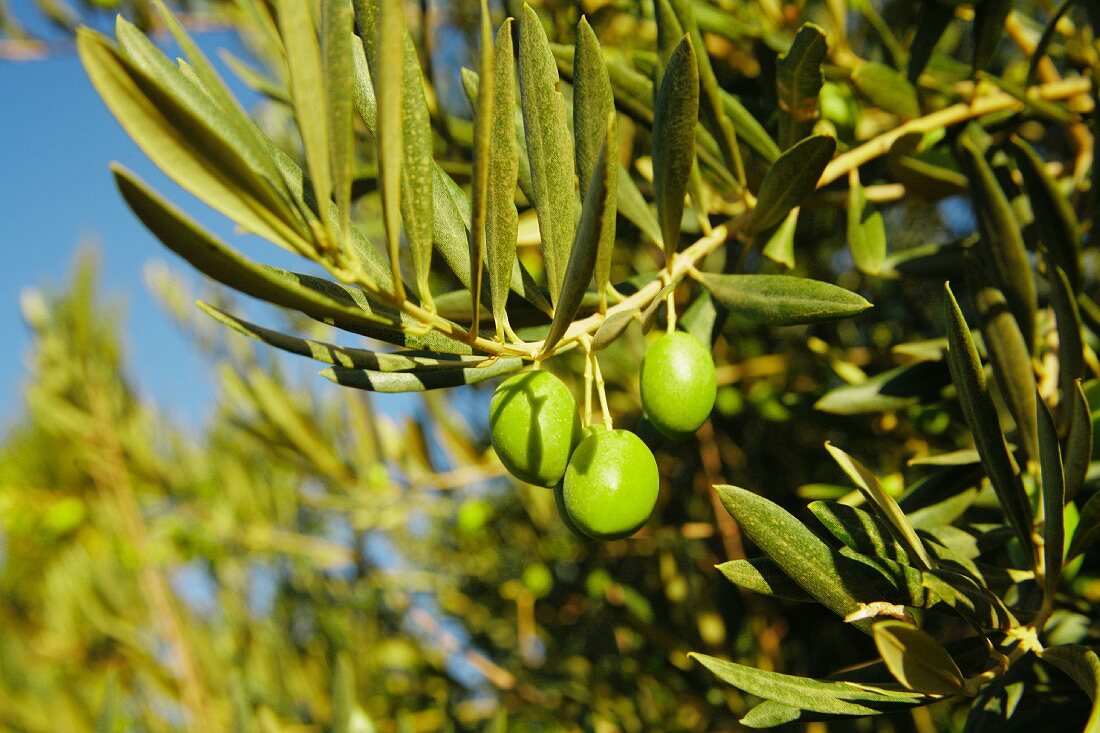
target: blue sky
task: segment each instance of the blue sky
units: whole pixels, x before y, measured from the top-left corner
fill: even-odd
[[[0,233],[0,342],[5,356],[0,360],[0,431],[16,422],[22,409],[20,389],[25,379],[30,340],[19,310],[20,292],[31,286],[57,287],[64,283],[80,246],[93,245],[100,254],[101,293],[124,307],[123,328],[131,372],[141,392],[155,401],[170,417],[193,427],[203,422],[215,391],[211,368],[143,286],[143,270],[150,261],[163,261],[196,290],[201,279],[154,240],[129,211],[116,191],[107,165],[114,160],[122,162],[217,234],[253,255],[287,267],[290,258],[259,242],[243,242],[233,233],[231,224],[182,191],[157,170],[118,125],[91,87],[72,45],[62,43],[44,60],[0,62]],[[212,32],[198,37],[205,52],[216,61],[219,47],[246,56],[239,40],[230,32]],[[255,106],[259,98],[222,67],[222,74],[247,107]],[[28,0],[13,0],[11,8],[28,27],[36,27],[36,16]],[[408,398],[380,396],[382,409],[395,409]],[[339,389],[317,377],[317,389]],[[313,365],[300,359],[294,362],[304,370]],[[113,19],[105,16],[101,25],[109,29]]]

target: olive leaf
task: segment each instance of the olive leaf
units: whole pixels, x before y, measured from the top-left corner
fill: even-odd
[[[1064,457],[1067,501],[1072,501],[1083,487],[1092,457],[1093,441],[1093,427],[1089,404],[1085,396],[1080,379],[1075,382],[1072,396],[1069,400],[1068,434],[1066,440],[1066,448]]]
[[[368,55],[377,102],[378,120],[377,141],[383,221],[394,295],[400,299],[404,297],[404,286],[401,277],[401,248],[402,184],[405,148],[403,119],[404,99],[403,39],[406,32],[403,9],[399,0],[378,0],[378,21],[372,31],[376,52],[373,58]]]
[[[1065,539],[1064,512],[1065,506],[1065,479],[1061,451],[1053,418],[1041,397],[1037,395],[1036,405],[1039,434],[1039,455],[1042,503],[1044,514],[1043,532],[1044,550],[1044,593],[1047,598],[1053,599],[1061,577]]]
[[[756,593],[796,602],[815,602],[815,599],[800,586],[792,580],[770,559],[766,557],[744,559],[729,561],[716,566],[725,578],[737,586]]]
[[[847,209],[847,239],[850,252],[857,267],[863,272],[874,275],[879,273],[886,255],[887,244],[884,220],[881,213],[869,202],[859,178],[857,169],[853,169],[849,179],[849,189]]]
[[[1068,561],[1091,549],[1100,538],[1100,492],[1091,496],[1081,509],[1077,527],[1073,534],[1071,542],[1065,559]]]
[[[384,372],[335,366],[324,369],[319,373],[324,377],[342,386],[370,391],[386,393],[424,391],[474,384],[519,371],[525,363],[520,357],[497,357],[482,365],[449,369],[435,369],[398,372]]]
[[[814,405],[815,409],[839,415],[871,414],[901,409],[937,397],[950,382],[950,375],[943,361],[918,360],[870,377],[863,382],[839,386],[824,394]]]
[[[574,135],[576,146],[576,163],[582,199],[586,196],[599,162],[601,151],[608,140],[617,143],[617,130],[613,92],[599,42],[586,19],[582,18],[578,27],[574,71]],[[611,200],[604,208],[600,231],[595,268],[595,287],[599,297],[601,313],[606,310],[606,292],[610,277],[611,260],[614,246],[618,191],[622,188],[618,181],[621,167],[612,148],[606,167],[608,193]],[[609,118],[612,128],[607,131]]]
[[[825,33],[819,26],[807,22],[799,30],[788,52],[780,56],[777,65],[777,95],[780,109],[779,126],[779,147],[785,151],[806,136],[819,116],[819,95],[823,82],[822,66],[828,54],[828,45]]]
[[[602,350],[618,339],[634,321],[641,321],[641,313],[636,309],[618,311],[609,315],[601,324],[593,335],[592,350],[597,351]]]
[[[758,547],[790,578],[823,605],[844,618],[858,608],[860,603],[889,600],[899,594],[896,586],[876,570],[834,551],[788,512],[767,499],[740,488],[720,485],[716,490],[726,509],[753,543]],[[860,628],[868,628],[866,622],[856,622]]]
[[[613,181],[615,166],[610,158],[615,144],[615,127],[614,113],[610,112],[605,121],[605,136],[603,145],[600,150],[584,202],[564,281],[549,332],[542,346],[542,354],[549,353],[566,332],[581,304],[596,267],[605,219],[604,213],[609,209],[614,210],[614,194]]]
[[[904,564],[910,564],[909,556],[904,547],[895,539],[887,525],[874,515],[858,508],[836,502],[816,501],[809,504],[809,509],[828,531],[845,545],[864,554],[870,554]]]
[[[354,61],[352,48],[354,15],[350,0],[323,0],[322,5],[322,43],[324,87],[328,117],[329,159],[337,222],[337,233],[340,243],[347,239],[350,226],[354,153],[353,102]]]
[[[492,30],[487,0],[480,0],[480,30],[478,48],[479,90],[475,107],[470,232],[469,241],[471,312],[471,330],[476,332],[479,319],[487,233],[487,202],[490,177],[490,160],[495,124],[494,106],[495,100],[494,53]],[[493,313],[498,335],[503,331],[494,301]],[[502,272],[490,272],[490,278],[497,282],[502,275],[507,276],[510,272],[510,267]]]
[[[927,66],[937,45],[943,36],[950,22],[954,19],[955,9],[949,4],[937,2],[921,2],[918,10],[915,33],[909,49],[907,76],[910,82],[915,84]]]
[[[764,255],[773,261],[788,268],[793,268],[795,264],[794,244],[800,208],[796,207],[791,210],[779,225],[772,230],[762,251]]]
[[[330,152],[332,148],[328,99],[326,93],[326,76],[322,65],[321,50],[312,14],[307,4],[293,0],[276,0],[275,4],[279,31],[286,51],[290,90],[297,122],[302,139],[307,166],[313,186],[317,208],[322,222],[328,222],[332,191],[332,174]]]
[[[987,353],[999,388],[1019,429],[1020,441],[1032,460],[1038,460],[1038,429],[1036,421],[1036,381],[1030,358],[1030,351],[1001,291],[994,286],[983,284],[978,270],[968,263],[967,274],[972,290],[972,296]]]
[[[972,432],[984,468],[1013,529],[1025,548],[1031,548],[1031,509],[1015,462],[1008,451],[986,380],[971,334],[949,284],[945,284],[945,323],[949,341],[948,362],[966,420]]]
[[[1063,0],[1054,12],[1049,13],[1038,42],[1031,54],[1025,86],[1029,87],[1035,83],[1039,66],[1046,55],[1048,49],[1056,34],[1058,24],[1070,9],[1075,0]]]
[[[515,190],[518,173],[518,147],[514,132],[514,121],[516,108],[515,89],[515,67],[512,43],[512,19],[508,18],[498,29],[493,54],[493,86],[492,121],[490,138],[493,142],[489,149],[486,201],[486,254],[493,315],[498,338],[508,317],[505,308],[513,270],[519,264],[516,260],[516,240],[518,224],[518,215],[515,203]]]
[[[382,372],[427,371],[434,369],[453,369],[464,366],[473,366],[486,361],[486,356],[457,356],[442,354],[423,356],[418,352],[404,353],[379,352],[343,346],[295,336],[275,331],[249,322],[212,305],[199,301],[198,307],[220,323],[241,334],[288,352],[338,366]]]
[[[1080,256],[1078,249],[1079,223],[1070,201],[1047,172],[1043,162],[1034,149],[1019,137],[1013,137],[1010,142],[1010,148],[1023,179],[1023,183],[1034,212],[1035,229],[1045,250],[1053,262],[1064,270],[1075,292],[1080,286],[1081,282]]]
[[[698,653],[690,653],[689,656],[699,662],[721,680],[751,695],[803,710],[838,715],[873,715],[881,712],[874,706],[883,704],[899,706],[923,704],[928,699],[922,694],[903,691],[890,691],[868,685],[859,685],[847,682],[827,682],[753,668]]]
[[[853,86],[876,107],[896,115],[904,120],[913,119],[920,116],[921,111],[916,87],[902,74],[893,68],[881,63],[865,61],[859,64],[853,72],[851,78]]]
[[[913,561],[922,569],[931,568],[933,564],[926,549],[895,500],[885,490],[872,472],[847,453],[827,442],[825,446],[828,452],[857,487],[872,507]]]
[[[754,274],[747,275],[700,273],[699,280],[713,295],[717,301],[734,313],[747,319],[775,326],[805,324],[850,317],[863,312],[873,306],[858,294],[831,284],[795,276]]]
[[[1062,645],[1045,648],[1039,655],[1042,660],[1058,668],[1073,680],[1086,694],[1092,702],[1091,711],[1083,729],[1084,733],[1097,733],[1100,729],[1100,666],[1100,658],[1095,651],[1087,647],[1078,645]]]
[[[957,139],[956,150],[971,185],[981,236],[978,261],[989,273],[1006,298],[1029,348],[1034,343],[1036,315],[1036,289],[1021,229],[1011,204],[983,152],[981,139],[985,132],[973,124]]]
[[[757,729],[771,729],[800,719],[802,711],[795,707],[768,700],[754,706],[739,722],[746,727]]]
[[[757,196],[758,201],[746,230],[747,234],[758,234],[780,223],[793,208],[800,205],[815,190],[823,172],[836,150],[836,140],[830,136],[816,135],[804,139],[783,153],[769,169],[760,186]]]
[[[877,648],[889,670],[902,685],[913,691],[936,695],[947,695],[958,694],[964,690],[965,684],[962,674],[955,662],[943,646],[930,635],[910,624],[899,620],[887,620],[876,623],[873,629],[873,637]]]
[[[1085,346],[1082,334],[1083,327],[1077,301],[1066,273],[1060,266],[1051,263],[1047,275],[1051,285],[1050,292],[1050,302],[1056,319],[1058,336],[1058,383],[1063,404],[1072,400],[1075,389],[1075,384],[1085,373]]]
[[[298,214],[272,182],[256,170],[244,154],[249,148],[231,129],[218,129],[218,112],[211,101],[200,105],[201,92],[185,99],[119,54],[101,34],[82,28],[77,34],[77,50],[90,79],[110,110],[126,131],[157,166],[182,187],[247,230],[295,252],[307,252],[311,247]]]
[[[678,247],[684,201],[695,157],[695,130],[698,118],[699,92],[698,70],[690,36],[685,35],[670,55],[655,101],[653,128],[653,187],[666,259],[669,263]]]
[[[573,146],[567,120],[565,102],[558,88],[559,78],[553,55],[544,29],[536,12],[525,2],[523,19],[519,24],[519,83],[527,151],[531,167],[534,204],[537,213],[551,301],[556,306],[562,289],[575,227],[574,220],[575,203]]]
[[[983,70],[988,68],[992,62],[997,47],[1004,33],[1004,27],[1005,21],[1013,5],[1012,0],[983,0],[975,4],[974,13],[973,36],[973,66],[975,70]]]

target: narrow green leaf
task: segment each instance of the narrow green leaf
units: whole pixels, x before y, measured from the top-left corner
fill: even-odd
[[[621,336],[631,324],[637,321],[641,322],[641,312],[635,308],[610,314],[601,324],[593,335],[592,346],[593,351],[599,351],[607,347]]]
[[[308,168],[321,221],[328,224],[333,180],[330,160],[331,142],[330,118],[327,113],[326,84],[317,32],[309,5],[298,0],[275,0],[279,31],[283,39],[289,73],[290,90],[297,124],[301,134]]]
[[[434,369],[417,372],[380,372],[336,366],[325,369],[320,372],[322,376],[340,385],[368,391],[387,393],[428,391],[478,383],[519,371],[526,363],[519,357],[499,357],[483,365],[451,369]]]
[[[785,152],[770,168],[762,181],[757,197],[757,204],[746,230],[748,234],[757,234],[779,224],[793,208],[800,205],[815,190],[823,172],[836,150],[836,140],[829,136],[817,135],[802,140]]]
[[[295,336],[268,329],[237,317],[212,305],[199,301],[198,307],[220,323],[241,334],[285,351],[337,366],[381,372],[424,371],[475,366],[487,359],[482,356],[460,357],[445,355],[429,357],[411,354],[369,351]]]
[[[1031,538],[1032,521],[1030,504],[1022,483],[1018,467],[1008,451],[986,380],[971,334],[948,283],[945,287],[945,323],[949,341],[948,362],[964,414],[972,432],[986,473],[999,499],[1011,526],[1025,548],[1030,548],[1033,564],[1035,559]]]
[[[795,266],[795,258],[794,245],[800,208],[796,207],[791,210],[784,219],[770,234],[762,251],[765,256],[778,264],[783,265],[789,269]]]
[[[950,375],[943,361],[933,361],[919,360],[873,376],[858,384],[847,384],[830,390],[815,403],[815,409],[839,415],[873,414],[902,409],[921,402],[935,399],[950,382]]]
[[[606,118],[604,143],[600,150],[584,202],[564,281],[549,332],[542,346],[542,354],[549,353],[566,332],[581,305],[597,263],[606,210],[613,207],[614,183],[613,179],[616,168],[611,158],[615,144],[615,121],[613,112]]]
[[[869,705],[886,703],[916,705],[927,701],[927,697],[918,693],[889,691],[869,686],[843,682],[828,682],[763,670],[730,662],[706,655],[692,653],[688,654],[725,682],[749,694],[803,710],[839,715],[856,716],[874,715],[879,711]]]
[[[1083,335],[1083,326],[1075,297],[1065,272],[1058,266],[1052,263],[1047,273],[1051,284],[1050,301],[1057,323],[1060,402],[1067,405],[1073,398],[1076,382],[1085,375],[1085,345]]]
[[[515,192],[518,173],[518,148],[514,131],[516,107],[515,68],[512,41],[512,19],[508,18],[498,29],[493,54],[493,85],[492,122],[490,136],[488,184],[486,195],[486,254],[492,309],[498,337],[502,337],[507,320],[506,303],[516,256],[516,241],[518,225],[518,216],[515,204]]]
[[[1044,59],[1057,31],[1057,25],[1073,5],[1074,0],[1064,0],[1053,13],[1049,13],[1040,38],[1031,54],[1025,85],[1029,87],[1035,83],[1040,63]]]
[[[699,90],[698,70],[690,37],[685,35],[669,58],[660,87],[656,94],[653,127],[653,187],[666,258],[668,262],[678,248],[685,195],[695,158],[695,130],[698,118]]]
[[[879,273],[886,255],[887,244],[884,220],[880,212],[867,199],[866,194],[859,179],[857,169],[853,169],[849,179],[847,234],[848,245],[856,266],[863,272],[874,275]]]
[[[819,116],[819,95],[823,82],[822,66],[828,55],[828,44],[824,31],[816,24],[808,23],[801,27],[789,51],[779,57],[777,68],[777,93],[780,111],[779,124],[779,147],[785,151],[807,136]]]
[[[401,97],[403,161],[401,167],[401,213],[406,241],[410,252],[420,298],[429,309],[433,306],[430,288],[431,263],[434,225],[434,179],[433,138],[430,115],[424,90],[424,81],[416,49],[410,33],[404,28],[402,63],[403,80]]]
[[[471,310],[472,320],[471,330],[477,332],[482,291],[483,270],[486,258],[488,191],[491,172],[490,156],[494,141],[495,123],[494,105],[496,99],[494,71],[494,51],[491,23],[487,0],[480,0],[480,28],[478,50],[479,89],[475,106],[470,235],[469,241]],[[490,271],[490,280],[499,281],[500,275],[509,276],[511,271],[496,272]],[[497,317],[496,300],[493,309],[498,334],[502,333],[502,324]]]
[[[1021,442],[1031,460],[1038,460],[1038,429],[1036,421],[1036,381],[1028,347],[1001,291],[993,286],[982,283],[983,274],[978,269],[968,265],[967,273],[972,289],[972,296],[987,354],[992,365],[994,376],[1019,430]]]
[[[704,125],[718,143],[725,163],[734,174],[740,188],[745,182],[745,174],[738,141],[736,127],[726,115],[726,104],[710,61],[705,42],[696,19],[692,0],[672,0],[672,6],[683,32],[690,36],[695,53],[701,92],[700,109]]]
[[[973,41],[974,47],[972,64],[975,70],[983,70],[988,69],[993,60],[996,49],[1004,33],[1004,27],[1005,21],[1013,5],[1012,0],[983,0],[974,5]]]
[[[972,126],[958,138],[956,149],[961,163],[970,182],[981,235],[980,245],[977,249],[980,263],[1004,294],[1018,322],[1025,341],[1029,348],[1034,343],[1036,316],[1036,289],[1021,229],[1013,208],[983,152],[981,138],[985,133],[978,127]]]
[[[904,547],[894,538],[889,527],[874,515],[861,509],[836,502],[814,501],[809,506],[811,511],[828,531],[845,545],[861,553],[885,558],[903,564],[910,564],[909,556]]]
[[[1052,600],[1059,584],[1065,548],[1064,510],[1065,506],[1065,479],[1061,451],[1053,418],[1041,397],[1037,395],[1036,404],[1039,433],[1039,457],[1044,519],[1043,530],[1045,570],[1044,595]]]
[[[1100,538],[1100,493],[1095,493],[1085,503],[1080,512],[1080,516],[1077,527],[1073,535],[1066,557],[1068,561],[1091,549]]]
[[[535,11],[525,4],[523,18],[519,25],[519,82],[527,151],[531,167],[534,204],[537,213],[551,301],[556,306],[562,289],[574,234],[575,191],[574,186],[573,144],[570,135],[564,98],[558,89],[559,79],[555,61],[544,29]]]
[[[699,280],[714,296],[717,301],[741,317],[775,326],[805,324],[856,316],[873,306],[858,294],[831,284],[799,277],[782,275],[729,275],[702,273]]]
[[[847,453],[827,442],[825,446],[828,452],[857,487],[877,513],[879,517],[889,528],[896,539],[921,569],[932,568],[932,562],[922,542],[913,529],[895,500],[885,490],[872,472]]]
[[[374,59],[369,52],[367,57],[372,69],[371,76],[376,91],[378,122],[376,146],[380,172],[379,181],[381,191],[383,221],[390,264],[394,297],[402,301],[405,296],[404,285],[401,276],[401,247],[402,183],[404,158],[403,91],[404,81],[403,52],[406,30],[404,13],[401,0],[379,0],[377,6],[377,22],[371,29],[375,51]]]
[[[1073,501],[1084,484],[1091,460],[1093,444],[1093,427],[1089,405],[1084,393],[1080,379],[1075,382],[1073,393],[1068,406],[1069,424],[1065,455],[1066,500]]]
[[[907,76],[911,83],[915,84],[927,66],[937,45],[943,36],[947,27],[955,16],[955,8],[942,2],[920,2],[917,18],[915,35],[909,49]]]
[[[354,59],[352,47],[354,16],[350,0],[322,0],[322,45],[324,60],[324,74],[330,141],[329,155],[338,225],[337,232],[341,243],[347,239],[350,223],[353,170],[355,161],[353,115],[353,96]]]
[[[756,729],[771,729],[798,720],[801,716],[801,709],[769,700],[756,705],[743,717],[738,721],[746,727]]]
[[[77,48],[82,62],[94,86],[120,124],[156,165],[185,189],[247,230],[295,252],[309,251],[310,245],[300,229],[296,215],[271,182],[258,173],[242,154],[243,145],[213,127],[196,108],[119,54],[100,34],[82,28],[77,37]]]
[[[945,648],[930,635],[914,626],[900,620],[885,620],[874,624],[873,637],[879,652],[890,671],[899,682],[910,690],[935,695],[951,695],[961,693],[966,686],[961,671]]]
[[[729,561],[716,566],[725,578],[737,586],[756,593],[795,602],[812,603],[816,600],[800,586],[792,580],[768,557],[759,557],[740,560]]]
[[[762,551],[790,578],[823,605],[844,618],[857,609],[861,602],[890,601],[898,595],[898,590],[878,572],[833,550],[788,512],[767,499],[740,488],[720,485],[717,490],[725,507],[753,543]],[[867,628],[867,623],[859,623],[860,628]]]
[[[1088,647],[1076,645],[1064,645],[1046,648],[1039,656],[1042,660],[1058,668],[1073,680],[1086,694],[1092,702],[1091,712],[1082,733],[1100,733],[1100,659],[1096,652]]]
[[[740,141],[757,153],[767,163],[773,163],[779,156],[781,152],[775,141],[760,122],[746,109],[737,97],[722,90],[722,101],[725,114],[732,123]]]
[[[1024,186],[1034,212],[1035,229],[1047,253],[1053,262],[1065,271],[1075,292],[1081,283],[1081,270],[1078,243],[1079,223],[1070,201],[1047,171],[1042,160],[1033,148],[1020,138],[1014,136],[1010,142],[1011,149],[1023,179]]]
[[[950,157],[942,154],[943,148],[924,150],[925,134],[915,131],[900,136],[891,146],[886,162],[891,177],[897,182],[904,184],[907,192],[931,200],[937,200],[951,196],[969,194],[968,178],[951,165]]]
[[[617,205],[619,213],[628,221],[635,225],[651,241],[659,246],[663,247],[660,226],[654,213],[628,172],[620,165],[620,169],[617,175]]]
[[[890,66],[875,62],[863,62],[857,66],[851,77],[854,87],[876,107],[891,113],[906,121],[920,116],[921,110],[916,87],[902,74]]]
[[[586,196],[598,163],[600,152],[607,137],[607,120],[612,119],[611,141],[618,143],[613,92],[600,44],[586,19],[582,17],[578,27],[575,56],[573,105],[574,113],[575,162],[582,200]],[[595,270],[595,287],[598,294],[601,312],[606,311],[606,291],[610,276],[611,260],[614,246],[617,204],[609,202],[604,211],[599,240]],[[617,160],[616,149],[609,150],[609,164],[606,172],[610,176],[608,194],[615,200],[620,189],[618,178],[621,166]]]

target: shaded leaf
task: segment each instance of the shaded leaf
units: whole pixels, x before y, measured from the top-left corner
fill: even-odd
[[[766,557],[729,561],[716,566],[725,578],[737,586],[762,595],[766,595],[790,601],[812,603],[816,600],[800,586],[792,580],[770,559]]]
[[[836,150],[836,139],[823,135],[816,135],[803,140],[786,151],[772,166],[764,177],[757,195],[757,204],[746,230],[748,234],[757,234],[779,224],[793,208],[800,205],[815,190],[823,172]]]
[[[873,629],[873,637],[879,652],[893,676],[910,690],[937,695],[949,695],[961,693],[965,687],[962,674],[946,649],[930,635],[910,624],[895,619],[877,622]]]
[[[896,115],[904,120],[913,119],[920,116],[921,110],[916,87],[902,74],[890,66],[875,62],[863,62],[857,66],[851,78],[854,87],[876,107]]]
[[[781,112],[779,120],[779,147],[785,150],[804,138],[809,133],[820,114],[818,97],[823,83],[822,66],[828,54],[828,45],[825,32],[818,26],[808,22],[800,28],[791,47],[787,53],[780,56],[777,65],[777,95]]]
[[[1031,548],[1031,509],[1016,465],[1008,451],[972,337],[949,285],[945,285],[945,322],[949,342],[948,361],[962,408],[972,432],[984,468],[995,490],[1010,523],[1025,548]]]
[[[1076,380],[1073,396],[1068,407],[1069,415],[1069,426],[1064,459],[1065,464],[1066,494],[1067,501],[1072,501],[1083,487],[1091,459],[1093,444],[1093,427],[1089,405],[1080,380]]]
[[[1078,244],[1079,223],[1070,201],[1047,172],[1042,160],[1033,148],[1019,137],[1014,136],[1009,143],[1020,173],[1034,214],[1035,229],[1052,262],[1064,270],[1074,291],[1080,288],[1081,272]]]
[[[1045,574],[1044,593],[1047,598],[1053,599],[1061,577],[1065,539],[1064,513],[1065,505],[1065,483],[1061,451],[1053,418],[1040,396],[1036,398],[1039,434],[1039,456],[1043,511],[1044,569]]]
[[[862,185],[859,180],[857,171],[853,168],[853,173],[849,178],[850,184],[847,211],[847,241],[855,264],[863,272],[874,275],[879,273],[886,255],[887,244],[884,220],[880,212],[868,201]]]
[[[1088,696],[1092,702],[1091,712],[1082,733],[1097,733],[1100,729],[1100,695],[1097,690],[1100,686],[1100,659],[1095,651],[1087,647],[1076,645],[1064,645],[1047,648],[1039,655],[1042,660],[1058,668],[1073,680]]]
[[[838,415],[870,414],[898,410],[937,397],[950,382],[950,374],[944,362],[919,360],[873,376],[858,384],[847,384],[830,390],[814,404],[815,409]]]
[[[904,564],[910,563],[908,554],[892,535],[890,529],[872,514],[857,508],[836,502],[816,501],[808,505],[811,511],[828,531],[845,545],[863,554],[873,555]]]
[[[653,127],[653,187],[666,258],[668,262],[678,247],[685,195],[695,158],[695,130],[698,118],[699,82],[694,50],[689,36],[684,36],[669,58],[660,87],[656,94]]]
[[[771,260],[788,268],[794,268],[795,262],[794,243],[800,209],[796,207],[790,211],[782,222],[771,232],[763,249],[763,254]]]

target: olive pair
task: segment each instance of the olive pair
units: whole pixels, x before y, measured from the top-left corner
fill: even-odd
[[[572,393],[560,379],[545,371],[530,371],[510,377],[497,388],[490,406],[491,440],[501,461],[513,476],[532,484],[555,488],[557,502],[564,520],[573,530],[593,539],[613,539],[631,535],[646,522],[655,504],[659,485],[658,469],[652,453],[636,435],[625,430],[581,429],[578,409]]]

